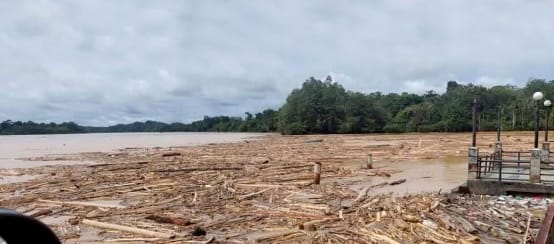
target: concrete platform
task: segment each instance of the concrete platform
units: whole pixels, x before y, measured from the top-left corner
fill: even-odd
[[[508,181],[504,181],[482,180],[469,180],[467,186],[470,192],[474,194],[491,195],[504,195],[518,193],[541,194],[550,195],[554,195],[554,184],[536,183]]]

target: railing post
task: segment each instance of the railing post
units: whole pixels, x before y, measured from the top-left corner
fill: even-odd
[[[483,170],[483,159],[484,158],[481,157],[477,158],[477,177],[475,178],[480,179],[481,179],[481,170]]]
[[[541,159],[544,162],[549,162],[549,153],[550,149],[549,148],[550,143],[546,141],[542,143],[544,144],[543,145]]]
[[[530,183],[540,183],[541,163],[541,150],[536,148],[531,150],[531,157],[530,164],[529,179]]]
[[[496,159],[491,159],[491,161],[489,163],[489,168],[488,172],[492,172],[494,169],[496,165],[496,162],[493,161]]]
[[[499,171],[499,182],[503,181],[502,180],[502,164],[501,161],[498,168],[499,169],[498,173]]]
[[[489,156],[487,155],[485,158],[485,173],[489,173],[488,172],[491,166],[491,164]]]
[[[495,144],[495,149],[494,151],[495,159],[500,160],[502,159],[502,142],[498,141]],[[496,165],[496,162],[495,163]]]
[[[477,177],[478,175],[477,174],[479,170],[478,163],[478,159],[479,151],[477,147],[470,147],[468,151],[468,180],[473,180],[479,178]]]

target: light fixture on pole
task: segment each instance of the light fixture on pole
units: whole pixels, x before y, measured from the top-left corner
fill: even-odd
[[[549,122],[549,115],[551,111],[551,106],[552,104],[550,100],[545,100],[543,104],[546,108],[545,128],[545,137],[544,141],[547,142],[548,142],[548,138]]]
[[[541,92],[535,92],[532,97],[536,102],[535,107],[535,133],[534,144],[534,148],[538,148],[539,126],[539,103],[544,97],[543,93]]]

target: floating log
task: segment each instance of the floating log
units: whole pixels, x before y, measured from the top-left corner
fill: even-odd
[[[42,209],[44,210],[40,210],[28,216],[31,217],[36,218],[44,215],[48,215],[52,213],[53,211],[50,209]]]
[[[388,184],[390,185],[396,185],[401,184],[406,182],[406,179],[402,179],[394,181],[393,181]]]
[[[133,227],[126,226],[115,224],[108,223],[85,219],[81,221],[85,225],[100,228],[115,230],[137,234],[141,235],[154,237],[163,238],[167,239],[175,237],[175,234],[171,234],[152,231]]]
[[[181,156],[181,153],[177,152],[168,152],[170,153],[166,153],[162,154],[162,157],[168,157],[177,156]]]
[[[162,223],[171,224],[182,226],[187,226],[193,224],[195,224],[194,223],[187,219],[180,217],[161,216],[157,215],[150,215],[145,218],[146,219],[152,220],[158,223]]]
[[[189,168],[171,169],[167,169],[157,170],[154,172],[182,172],[201,171],[214,171],[233,170],[242,170],[245,168],[241,167],[195,167],[193,168]]]
[[[65,201],[67,202],[61,201],[56,201],[50,200],[38,199],[37,202],[48,203],[52,204],[65,205],[84,206],[92,207],[107,208],[117,208],[122,209],[126,208],[125,206],[97,203],[88,202],[72,201]]]

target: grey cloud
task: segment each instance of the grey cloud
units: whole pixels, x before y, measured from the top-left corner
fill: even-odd
[[[269,107],[278,109],[289,92],[310,76],[321,78],[330,74],[348,89],[367,92],[379,91],[386,92],[444,90],[446,80],[456,80],[487,85],[510,83],[521,86],[531,77],[554,78],[554,15],[549,14],[554,5],[551,1],[496,0],[476,3],[467,1],[429,1],[417,0],[395,1],[291,1],[206,1],[86,0],[80,1],[58,0],[36,1],[0,1],[0,106],[0,119],[51,121],[71,120],[90,125],[100,125],[149,119],[168,121],[192,121],[206,115],[243,115],[245,111],[255,112]]]

